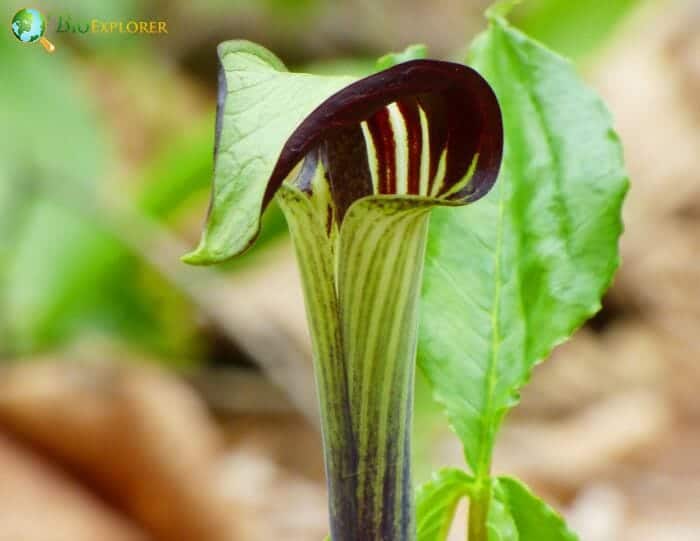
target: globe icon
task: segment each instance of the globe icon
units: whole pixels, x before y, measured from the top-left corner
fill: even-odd
[[[46,22],[43,16],[38,10],[31,8],[23,8],[14,15],[11,25],[12,31],[16,38],[24,43],[32,43],[39,41],[48,52],[52,52],[56,48],[43,36],[46,30]]]

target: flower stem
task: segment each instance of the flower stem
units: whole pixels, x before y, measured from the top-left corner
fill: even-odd
[[[468,523],[468,541],[488,541],[487,521],[491,496],[491,492],[490,481],[479,483],[470,499]]]

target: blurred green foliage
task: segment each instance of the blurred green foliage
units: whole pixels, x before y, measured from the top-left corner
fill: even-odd
[[[518,27],[531,36],[547,45],[552,49],[567,57],[580,61],[590,58],[609,39],[620,22],[636,7],[641,4],[643,0],[592,0],[580,1],[558,0],[532,0],[522,2],[522,7],[515,13]]]
[[[120,241],[119,234],[102,219],[98,201],[103,181],[115,164],[116,157],[94,101],[87,93],[87,85],[76,84],[75,77],[81,73],[68,54],[47,55],[39,48],[19,47],[4,35],[0,41],[0,55],[5,69],[12,74],[0,86],[0,123],[8,127],[0,147],[0,295],[0,354],[4,356],[24,355],[57,347],[83,334],[105,335],[177,359],[192,352],[193,316],[183,297]],[[169,171],[179,166],[174,162]]]

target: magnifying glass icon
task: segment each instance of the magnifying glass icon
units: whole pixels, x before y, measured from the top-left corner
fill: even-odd
[[[12,19],[11,28],[13,33],[17,39],[24,43],[34,43],[38,41],[48,53],[52,53],[56,50],[54,44],[44,37],[46,29],[46,22],[44,17],[38,10],[31,8],[24,8],[17,12]]]

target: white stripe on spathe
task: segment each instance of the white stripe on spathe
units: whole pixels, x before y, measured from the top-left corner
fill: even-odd
[[[396,168],[395,174],[396,180],[396,194],[406,194],[408,191],[408,161],[409,157],[408,144],[408,134],[404,118],[399,109],[397,103],[392,103],[387,108],[394,141],[395,160]]]

